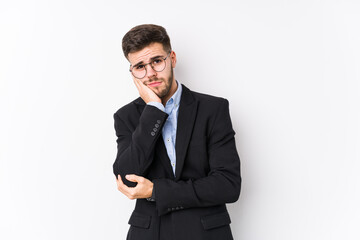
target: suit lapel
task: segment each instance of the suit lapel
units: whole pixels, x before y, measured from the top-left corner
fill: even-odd
[[[197,103],[191,94],[190,90],[183,85],[182,84],[183,90],[180,102],[178,117],[177,125],[176,142],[175,146],[176,154],[176,168],[175,172],[176,180],[179,180],[182,170],[184,163],[187,150],[191,136],[193,128],[197,110]]]
[[[195,120],[197,109],[197,102],[192,95],[190,90],[186,86],[182,85],[183,90],[180,102],[177,125],[176,142],[175,147],[176,155],[176,159],[175,180],[179,180],[180,178],[184,163],[187,150],[191,136]],[[168,155],[164,144],[161,136],[157,145],[157,150],[165,169],[173,175],[173,173]],[[135,103],[139,105],[139,114],[141,114],[146,104],[141,98],[135,99]]]

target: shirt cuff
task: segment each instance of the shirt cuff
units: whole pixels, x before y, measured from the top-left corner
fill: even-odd
[[[164,112],[165,112],[165,107],[161,104],[163,103],[155,102],[148,102],[147,105],[150,105],[156,107],[160,110]]]
[[[153,186],[152,196],[151,197],[146,199],[148,201],[154,202],[155,200],[155,187]]]

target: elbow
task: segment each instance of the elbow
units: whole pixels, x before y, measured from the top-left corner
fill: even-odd
[[[113,172],[116,177],[117,178],[119,177],[117,176],[121,173],[120,172],[117,166],[116,162],[114,162],[113,167]]]
[[[129,187],[134,187],[138,184],[137,183],[128,181],[125,177],[128,174],[135,174],[132,172],[124,170],[126,169],[126,168],[119,166],[118,162],[116,160],[115,163],[113,165],[113,172],[116,177],[117,180],[119,175],[120,175],[122,182]]]
[[[237,201],[239,199],[241,190],[241,176],[237,182],[233,184],[233,187],[231,191],[229,191],[228,200],[227,202],[229,203],[233,203]]]
[[[118,178],[119,180],[119,175],[121,179],[123,183],[124,183],[128,186],[132,186],[133,184],[126,179],[125,177],[127,174],[126,172],[122,171],[121,170],[121,166],[120,168],[116,162],[113,165],[113,172],[117,180]]]

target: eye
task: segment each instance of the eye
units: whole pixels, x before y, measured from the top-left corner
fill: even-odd
[[[140,65],[142,64],[134,66],[135,71],[136,70],[140,70],[144,69],[145,65]]]
[[[157,65],[162,63],[163,59],[159,58],[158,59],[154,59],[153,62],[154,65]]]

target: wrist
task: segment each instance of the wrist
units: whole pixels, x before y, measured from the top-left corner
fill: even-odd
[[[154,186],[155,185],[151,182],[149,191],[148,196],[149,197],[151,197],[153,192]]]
[[[151,192],[151,193],[149,197],[145,199],[148,201],[150,201],[154,202],[155,200],[155,189],[153,184],[152,183]]]
[[[156,107],[160,110],[164,112],[165,112],[165,108],[163,104],[158,102],[148,102],[147,105],[150,105]]]

